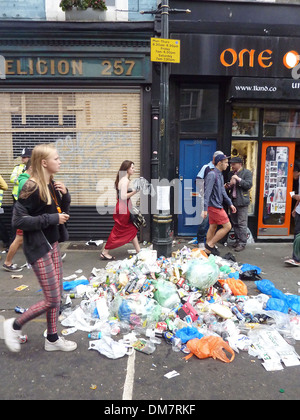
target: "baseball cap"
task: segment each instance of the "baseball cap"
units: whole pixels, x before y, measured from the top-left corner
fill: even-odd
[[[225,154],[220,154],[216,156],[215,159],[215,165],[216,165],[221,161],[229,158],[230,157],[223,155]]]
[[[23,158],[27,157],[31,157],[31,155],[32,151],[28,148],[23,148],[22,152],[21,153],[21,157]]]

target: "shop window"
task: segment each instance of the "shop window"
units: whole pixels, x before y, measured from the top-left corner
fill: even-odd
[[[239,156],[243,159],[244,163],[244,167],[252,172],[253,176],[253,185],[250,191],[250,204],[248,210],[248,215],[253,215],[255,210],[256,195],[257,173],[258,146],[258,141],[237,140],[233,140],[232,143],[231,156]]]
[[[263,133],[264,137],[270,137],[291,138],[300,137],[300,111],[291,109],[280,110],[276,109],[264,109],[263,128]]]
[[[180,102],[180,112],[181,132],[216,133],[218,130],[218,98],[219,92],[217,87],[214,88],[194,89],[185,88],[181,89]]]
[[[263,223],[266,225],[280,225],[284,224],[285,220],[286,207],[287,187],[288,166],[289,154],[289,147],[269,146],[266,150],[265,175],[264,190],[264,200]]]
[[[258,108],[244,107],[236,107],[233,109],[232,120],[232,136],[247,137],[257,137],[258,135],[259,112]]]

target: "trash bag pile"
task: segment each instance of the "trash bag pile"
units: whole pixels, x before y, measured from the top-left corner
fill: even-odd
[[[207,256],[204,251],[184,246],[181,250],[174,252],[170,258],[160,257],[150,248],[143,249],[137,254],[121,261],[109,261],[105,268],[93,268],[90,278],[70,276],[64,280],[65,299],[60,319],[64,329],[62,334],[67,335],[79,330],[86,332],[90,340],[88,349],[97,351],[104,356],[115,359],[129,355],[134,351],[152,354],[164,342],[187,359],[194,356],[200,359],[211,357],[227,363],[233,362],[236,352],[245,351],[251,356],[261,358],[265,370],[280,370],[287,366],[295,366],[300,364],[300,358],[293,346],[300,337],[300,296],[282,293],[270,280],[261,278],[261,268],[247,264],[239,265],[230,253],[223,258],[211,255]],[[254,281],[259,292],[257,296],[248,296],[247,281]]]

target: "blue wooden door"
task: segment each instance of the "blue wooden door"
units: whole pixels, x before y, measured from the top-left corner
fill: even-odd
[[[178,214],[178,235],[183,236],[196,236],[199,223],[199,219],[197,215],[196,208],[200,208],[200,200],[197,193],[195,180],[198,173],[203,165],[209,163],[212,159],[213,154],[216,150],[216,140],[181,140],[180,143],[179,171],[179,175],[181,191],[181,197],[179,198],[181,201],[181,214]]]

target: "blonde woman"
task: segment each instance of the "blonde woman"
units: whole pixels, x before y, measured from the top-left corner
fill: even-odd
[[[47,322],[47,336],[44,347],[46,351],[71,351],[77,349],[77,344],[58,336],[57,331],[57,323],[60,306],[62,287],[62,263],[59,245],[59,225],[65,224],[69,218],[68,214],[71,199],[67,189],[62,182],[53,182],[53,176],[59,171],[61,162],[57,151],[52,144],[37,145],[33,150],[31,159],[32,171],[32,176],[25,184],[14,207],[13,216],[13,227],[23,230],[24,244],[24,251],[27,261],[31,264],[44,293],[44,300],[33,305],[23,314],[16,319],[12,318],[4,321],[4,334],[5,342],[9,349],[14,352],[20,351],[19,337],[22,333],[21,328],[29,321],[46,312]]]

